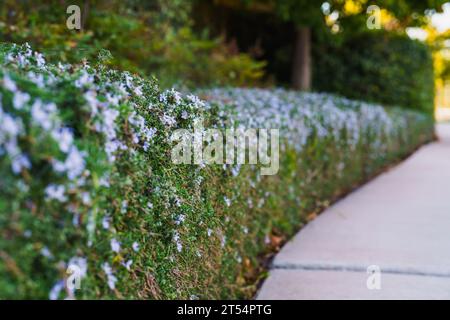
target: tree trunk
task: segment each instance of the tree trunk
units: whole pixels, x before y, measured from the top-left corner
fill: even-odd
[[[86,26],[88,18],[90,11],[90,2],[89,0],[85,0],[84,2],[83,9],[82,19],[81,20],[82,30],[84,30]]]
[[[296,36],[295,43],[293,60],[292,79],[292,84],[294,89],[298,90],[309,91],[311,88],[311,32],[310,28],[306,27],[299,27],[296,31]]]

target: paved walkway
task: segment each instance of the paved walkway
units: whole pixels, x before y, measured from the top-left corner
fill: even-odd
[[[450,299],[450,125],[439,125],[437,131],[441,141],[423,147],[403,163],[372,181],[331,207],[300,231],[281,251],[274,260],[271,272],[258,295],[258,299]],[[377,285],[378,277],[382,288],[369,290],[367,284],[368,277],[367,268],[374,264],[381,269],[380,278],[376,273],[373,277],[372,287]]]

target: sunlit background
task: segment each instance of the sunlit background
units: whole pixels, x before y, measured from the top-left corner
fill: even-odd
[[[442,74],[442,77],[436,79],[436,117],[438,121],[450,121],[450,82],[448,79],[448,66],[446,69],[443,63],[443,60],[450,61],[450,40],[447,39],[450,33],[450,3],[448,3],[443,5],[443,13],[436,13],[432,14],[430,19],[431,23],[427,28],[410,28],[407,32],[410,37],[431,43],[435,42],[437,38],[442,37],[444,40],[437,44],[441,48],[435,54],[435,64],[436,72]]]

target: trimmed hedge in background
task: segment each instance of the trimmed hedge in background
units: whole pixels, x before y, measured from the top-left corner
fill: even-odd
[[[336,93],[351,98],[391,105],[433,113],[434,103],[434,81],[432,56],[428,47],[419,41],[412,40],[405,35],[396,35],[377,32],[358,34],[360,35],[345,40],[339,44],[333,42],[316,47],[314,57],[314,71],[313,81],[315,90]]]
[[[308,220],[338,197],[433,138],[433,119],[425,114],[394,108],[390,109],[324,94],[303,94],[285,90],[235,89],[218,89],[197,92],[204,100],[192,95],[183,95],[173,90],[161,91],[156,82],[97,66],[47,65],[43,57],[26,46],[13,45],[0,48],[0,298],[114,298],[165,299],[248,298],[254,294],[258,280],[262,277],[261,258],[274,250]],[[257,166],[243,165],[176,165],[171,162],[171,133],[178,128],[190,129],[201,116],[206,127],[225,127],[279,128],[281,133],[280,171],[275,176],[260,176]],[[82,272],[81,289],[74,292],[64,287],[67,265],[77,265]]]

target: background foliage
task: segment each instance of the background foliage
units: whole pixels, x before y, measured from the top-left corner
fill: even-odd
[[[434,78],[445,74],[445,68],[433,75],[433,65],[428,47],[439,42],[423,44],[409,38],[406,32],[409,27],[425,26],[429,21],[429,13],[433,11],[442,11],[441,5],[446,1],[358,1],[304,1],[284,0],[280,1],[264,0],[219,0],[215,1],[200,1],[202,9],[195,18],[200,25],[211,29],[213,34],[225,34],[226,38],[234,41],[239,49],[253,54],[255,58],[267,60],[267,73],[277,85],[292,86],[293,59],[302,55],[295,54],[296,30],[300,27],[310,29],[311,35],[313,84],[311,90],[337,93],[345,96],[424,111],[431,113],[433,108],[434,92]],[[380,7],[380,30],[368,30],[367,23],[369,16],[366,11],[372,4]],[[273,37],[273,32],[279,36]]]
[[[148,76],[153,75],[160,78],[163,86],[250,85],[255,84],[263,75],[264,62],[253,60],[249,55],[232,51],[220,37],[210,37],[207,32],[192,30],[191,2],[180,0],[163,0],[141,1],[132,0],[118,1],[114,0],[68,1],[53,0],[43,1],[24,0],[20,1],[6,0],[0,7],[0,38],[4,41],[19,43],[29,42],[33,47],[45,53],[53,61],[79,62],[83,59],[94,60],[102,49],[108,49],[113,56],[108,62],[115,67]],[[82,9],[83,27],[81,31],[69,30],[66,26],[66,7],[77,3]]]
[[[406,36],[386,33],[365,33],[355,37],[345,39],[342,43],[330,42],[316,47],[315,53],[314,86],[318,91],[333,92],[352,98],[378,102],[387,105],[398,105],[417,110],[432,113],[434,109],[434,84],[433,61],[430,50],[425,44],[410,39]]]

